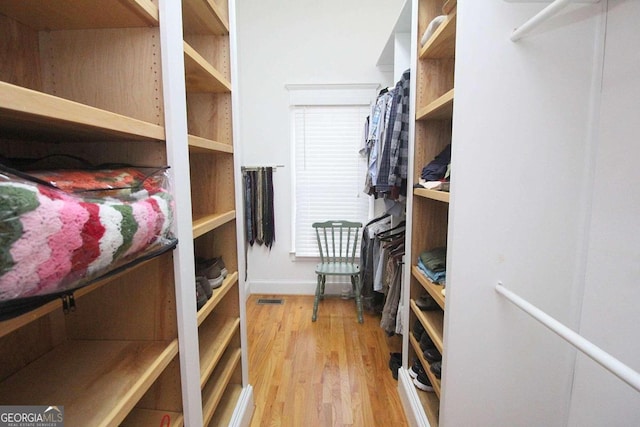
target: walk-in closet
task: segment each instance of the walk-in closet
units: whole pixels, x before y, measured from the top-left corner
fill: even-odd
[[[640,426],[640,342],[637,338],[640,260],[639,124],[640,106],[640,2],[631,0],[61,0],[0,0],[0,426],[293,426],[541,426]]]

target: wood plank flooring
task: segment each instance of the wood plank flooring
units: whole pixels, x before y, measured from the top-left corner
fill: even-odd
[[[397,391],[397,383],[388,367],[390,349],[400,351],[400,336],[389,339],[379,325],[379,317],[365,313],[364,324],[357,324],[354,301],[330,297],[321,302],[316,323],[311,321],[313,296],[279,296],[251,295],[247,301],[247,321],[250,382],[254,388],[255,410],[251,426],[305,426],[407,426]],[[283,298],[283,305],[257,305],[258,298]]]

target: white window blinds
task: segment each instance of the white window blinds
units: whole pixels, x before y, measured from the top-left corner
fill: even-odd
[[[345,220],[366,222],[369,210],[369,197],[362,192],[366,170],[366,159],[359,154],[362,143],[362,135],[366,117],[369,113],[369,105],[311,105],[309,106],[292,106],[292,129],[295,157],[295,175],[294,249],[296,256],[318,256],[316,237],[311,223],[328,220]]]

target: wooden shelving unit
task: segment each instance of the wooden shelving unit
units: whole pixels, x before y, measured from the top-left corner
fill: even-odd
[[[447,192],[422,188],[414,189],[414,196],[421,197],[428,199],[440,201],[442,202],[449,203],[449,192]]]
[[[239,397],[242,381],[239,289],[236,235],[237,229],[235,203],[234,158],[231,101],[232,90],[230,61],[229,8],[225,0],[184,0],[182,6],[183,15],[185,74],[187,101],[187,117],[192,208],[194,246],[196,255],[203,258],[222,257],[229,272],[221,287],[214,290],[213,297],[197,312],[200,362],[200,378],[204,426],[214,417],[222,417]]]
[[[436,17],[443,14],[447,17],[421,48],[418,42],[414,75],[416,79],[414,137],[413,147],[409,150],[413,165],[413,178],[417,181],[423,167],[436,157],[451,141],[454,109],[454,80],[457,10],[455,0],[415,0],[418,14],[414,37],[420,38],[431,21]],[[407,264],[409,282],[410,329],[419,322],[442,355],[446,352],[444,325],[445,298],[442,294],[443,285],[433,283],[418,269],[417,260],[422,252],[447,246],[450,193],[446,192],[415,188],[408,204],[408,218],[410,222],[411,262]],[[407,334],[410,360],[416,359],[421,362],[434,388],[434,394],[417,391],[426,416],[432,426],[438,424],[440,397],[444,391],[443,384],[432,374],[419,346],[419,341],[411,334]],[[430,294],[441,308],[433,311],[420,311],[415,301],[425,293]]]
[[[452,119],[453,109],[454,90],[452,89],[447,92],[427,105],[419,109],[416,114],[416,120],[429,120]]]
[[[445,309],[445,298],[442,293],[443,286],[432,282],[423,274],[419,270],[418,266],[414,265],[410,268],[412,268],[412,275],[422,286],[434,299],[443,310]]]
[[[167,165],[178,150],[189,158],[189,168],[171,168],[172,173],[190,185],[192,220],[175,224],[193,238],[193,255],[175,257],[171,251],[74,292],[76,310],[64,315],[58,299],[0,325],[0,404],[63,404],[66,426],[139,426],[158,425],[168,416],[171,426],[198,425],[200,420],[229,420],[244,391],[241,336],[244,326],[241,318],[236,223],[229,5],[226,0],[182,0],[183,23],[160,16],[167,7],[181,7],[163,0],[60,0],[52,3],[35,0],[8,0],[0,3],[0,118],[0,156],[38,158],[51,154],[75,155],[95,164],[111,162],[153,166]],[[191,307],[190,295],[195,295],[195,278],[176,280],[179,271],[191,269],[195,255],[206,258],[222,256],[229,274],[201,311],[187,313],[185,308]],[[185,69],[162,56],[163,36],[180,33]],[[164,101],[175,94],[174,80],[165,76],[184,73],[184,87],[178,87],[178,95],[186,97],[186,110],[166,113]],[[182,388],[182,371],[195,369],[201,374],[201,389]],[[184,135],[168,134],[170,121],[174,130],[181,114],[187,115],[187,128]],[[190,366],[181,365],[185,353],[199,351],[201,359]],[[180,341],[186,336],[193,337],[188,343]]]

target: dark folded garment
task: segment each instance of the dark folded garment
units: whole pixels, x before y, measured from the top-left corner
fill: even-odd
[[[434,272],[446,271],[446,247],[439,247],[429,251],[425,251],[420,254],[420,259],[425,266],[430,270]]]

